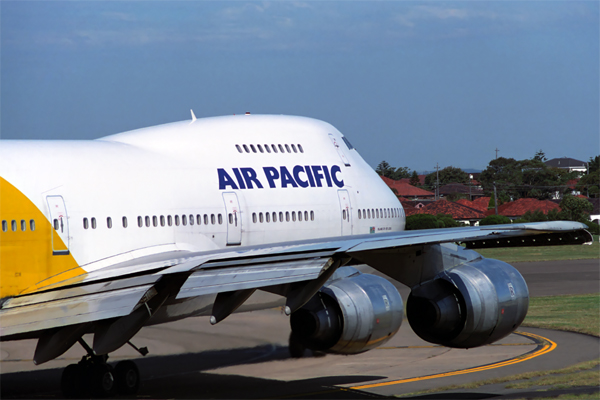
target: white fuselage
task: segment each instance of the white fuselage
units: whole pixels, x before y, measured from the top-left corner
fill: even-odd
[[[324,122],[303,117],[244,115],[210,118],[168,124],[114,135],[91,141],[3,141],[0,147],[0,170],[2,177],[20,190],[53,222],[49,205],[59,201],[66,212],[61,237],[78,264],[88,272],[135,257],[173,250],[192,251],[212,250],[229,246],[248,246],[304,239],[403,230],[405,221],[404,213],[397,198],[354,149],[350,149],[338,130]]]

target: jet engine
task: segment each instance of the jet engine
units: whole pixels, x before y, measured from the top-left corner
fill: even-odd
[[[505,337],[516,329],[526,316],[529,299],[527,286],[524,279],[514,267],[501,261],[490,259],[482,259],[441,272],[435,279],[413,288],[407,302],[407,318],[414,332],[423,339],[429,342],[457,348],[469,348],[485,345]]]
[[[403,302],[396,288],[386,279],[373,275],[361,273],[350,267],[344,267],[335,272],[341,272],[347,276],[339,278],[334,277],[320,289],[318,293],[305,305],[291,315],[292,337],[303,346],[312,350],[341,354],[357,354],[379,346],[388,341],[399,330],[403,316]]]

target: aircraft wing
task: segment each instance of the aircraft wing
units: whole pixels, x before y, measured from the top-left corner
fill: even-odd
[[[158,254],[110,266],[48,286],[39,288],[36,292],[7,299],[1,304],[0,313],[2,341],[39,336],[40,332],[66,326],[91,323],[127,316],[135,312],[153,314],[150,305],[157,308],[168,298],[183,299],[201,295],[217,294],[213,314],[216,323],[231,313],[257,289],[279,294],[288,297],[286,312],[293,312],[311,298],[340,265],[367,264],[409,285],[415,280],[406,276],[410,264],[395,261],[421,252],[429,246],[445,243],[462,243],[472,247],[590,243],[592,238],[581,223],[565,221],[394,232],[378,234],[346,236],[204,252],[177,252]]]

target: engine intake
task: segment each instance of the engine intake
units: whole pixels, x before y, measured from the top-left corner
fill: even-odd
[[[396,288],[384,278],[368,274],[361,274],[357,271],[353,275],[331,281],[324,285],[314,297],[300,309],[291,315],[292,334],[306,348],[340,354],[357,354],[379,346],[388,341],[399,330],[403,316],[403,302]]]
[[[526,315],[528,307],[528,288],[521,274],[512,266],[499,260],[483,259],[442,272],[436,279],[413,289],[407,301],[407,317],[414,332],[426,341],[450,347],[461,348],[469,348],[485,345],[505,337],[516,329],[522,322]]]

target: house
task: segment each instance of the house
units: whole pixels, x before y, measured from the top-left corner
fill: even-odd
[[[467,185],[460,183],[452,183],[441,186],[438,193],[442,196],[465,195],[469,196],[470,201],[475,197],[482,197],[484,194],[482,189],[477,186]]]
[[[452,218],[458,222],[464,223],[472,226],[477,225],[479,221],[484,217],[484,212],[477,209],[466,206],[457,202],[451,202],[444,199],[440,199],[412,212],[410,215],[417,214],[429,214],[433,215],[442,214],[448,214],[452,216]]]
[[[555,158],[544,162],[548,167],[564,169],[568,170],[569,173],[575,171],[580,173],[580,176],[587,172],[588,168],[587,162],[582,161],[566,157],[561,158]]]
[[[407,198],[419,199],[423,199],[434,198],[435,194],[432,192],[427,191],[413,186],[400,180],[398,181],[382,176],[381,175],[381,179],[394,191],[397,196]]]
[[[527,212],[542,211],[545,215],[551,210],[561,211],[559,205],[555,202],[547,200],[540,200],[533,198],[522,198],[515,201],[506,203],[498,206],[498,214],[505,216],[513,220],[520,218]],[[487,216],[495,214],[495,209],[493,208],[485,211],[485,215]]]

